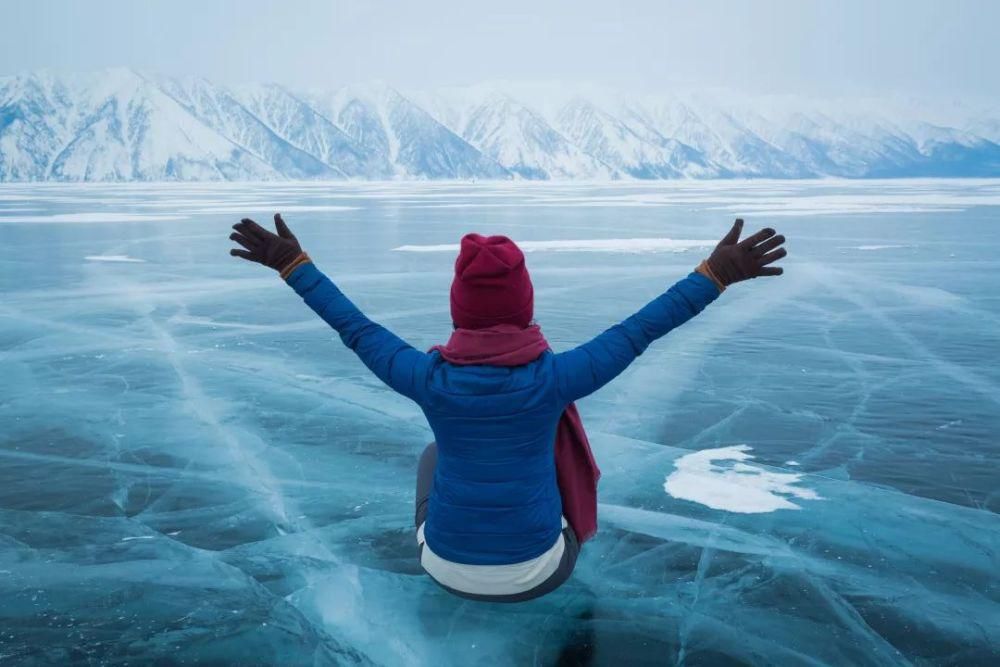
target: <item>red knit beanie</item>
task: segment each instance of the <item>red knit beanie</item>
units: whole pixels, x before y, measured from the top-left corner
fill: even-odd
[[[459,328],[480,329],[499,324],[511,324],[527,328],[533,317],[533,288],[525,263],[524,255],[514,242],[505,236],[484,236],[471,232],[461,239],[460,250],[455,265],[455,274],[451,289],[451,313],[454,324]]]

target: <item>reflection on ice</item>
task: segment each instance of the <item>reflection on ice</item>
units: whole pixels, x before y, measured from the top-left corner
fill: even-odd
[[[127,255],[88,255],[83,259],[90,261],[112,262],[141,263],[147,260],[130,257]]]
[[[676,498],[700,503],[711,508],[741,513],[756,513],[771,512],[781,509],[800,509],[800,505],[791,502],[790,498],[815,500],[820,498],[813,490],[799,486],[803,475],[770,471],[760,466],[742,463],[753,458],[748,452],[752,449],[745,445],[703,450],[683,456],[675,462],[675,470],[667,476],[663,486],[666,492]]]

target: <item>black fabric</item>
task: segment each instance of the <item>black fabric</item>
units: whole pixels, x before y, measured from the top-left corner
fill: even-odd
[[[572,527],[567,525],[562,531],[565,546],[563,555],[555,572],[534,588],[519,593],[506,595],[483,595],[456,590],[434,580],[441,587],[451,593],[462,598],[476,601],[510,603],[526,601],[540,597],[553,591],[563,584],[573,572],[580,550],[580,546]],[[433,489],[433,481],[437,458],[437,445],[432,442],[424,450],[419,460],[416,486],[415,515],[415,528],[419,528],[426,519],[429,498]],[[420,557],[425,544],[420,544]]]
[[[287,267],[303,252],[298,240],[290,231],[280,214],[274,214],[274,220],[277,234],[272,233],[252,220],[245,218],[233,226],[234,232],[228,237],[246,249],[231,249],[229,254],[262,264],[280,272]]]
[[[710,269],[717,279],[727,286],[733,283],[762,276],[772,276],[781,275],[784,271],[779,267],[767,266],[787,254],[785,249],[778,247],[786,241],[784,235],[777,235],[774,229],[768,228],[763,229],[741,241],[739,237],[743,228],[743,220],[738,218],[731,229],[715,248],[707,260]]]
[[[426,517],[429,499],[433,485],[433,479],[437,461],[437,446],[435,442],[431,442],[424,450],[419,459],[416,490],[415,527],[419,527]]]

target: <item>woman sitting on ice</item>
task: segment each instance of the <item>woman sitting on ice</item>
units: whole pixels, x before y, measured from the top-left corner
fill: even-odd
[[[533,319],[533,289],[521,250],[507,237],[469,234],[462,238],[451,289],[451,311],[454,330],[447,344],[421,352],[370,320],[313,264],[279,215],[275,214],[276,235],[246,218],[236,225],[230,238],[244,247],[229,253],[274,268],[382,381],[420,406],[436,438],[422,453],[418,467],[415,520],[422,567],[440,586],[463,598],[511,603],[535,598],[556,589],[571,575],[581,544],[596,532],[596,485],[600,474],[573,402],[592,393],[617,376],[654,341],[697,314],[731,283],[755,277],[780,275],[783,269],[767,266],[785,255],[784,237],[767,228],[740,242],[741,219],[696,269],[630,317],[577,348],[554,354]]]

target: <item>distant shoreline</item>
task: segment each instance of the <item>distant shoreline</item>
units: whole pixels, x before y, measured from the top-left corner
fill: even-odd
[[[9,180],[0,182],[0,187],[11,186],[50,186],[54,187],[77,186],[93,187],[110,186],[170,186],[199,185],[222,186],[328,186],[335,187],[404,185],[409,186],[433,185],[464,186],[513,185],[531,187],[560,186],[602,186],[652,188],[673,185],[722,184],[729,185],[774,183],[812,185],[821,184],[860,185],[881,183],[994,183],[1000,180],[1000,172],[992,176],[911,176],[867,178],[829,177],[797,178],[704,178],[647,180],[643,179],[597,180],[553,179],[427,179],[411,178],[389,179],[314,179],[232,180],[130,180],[112,181]]]

